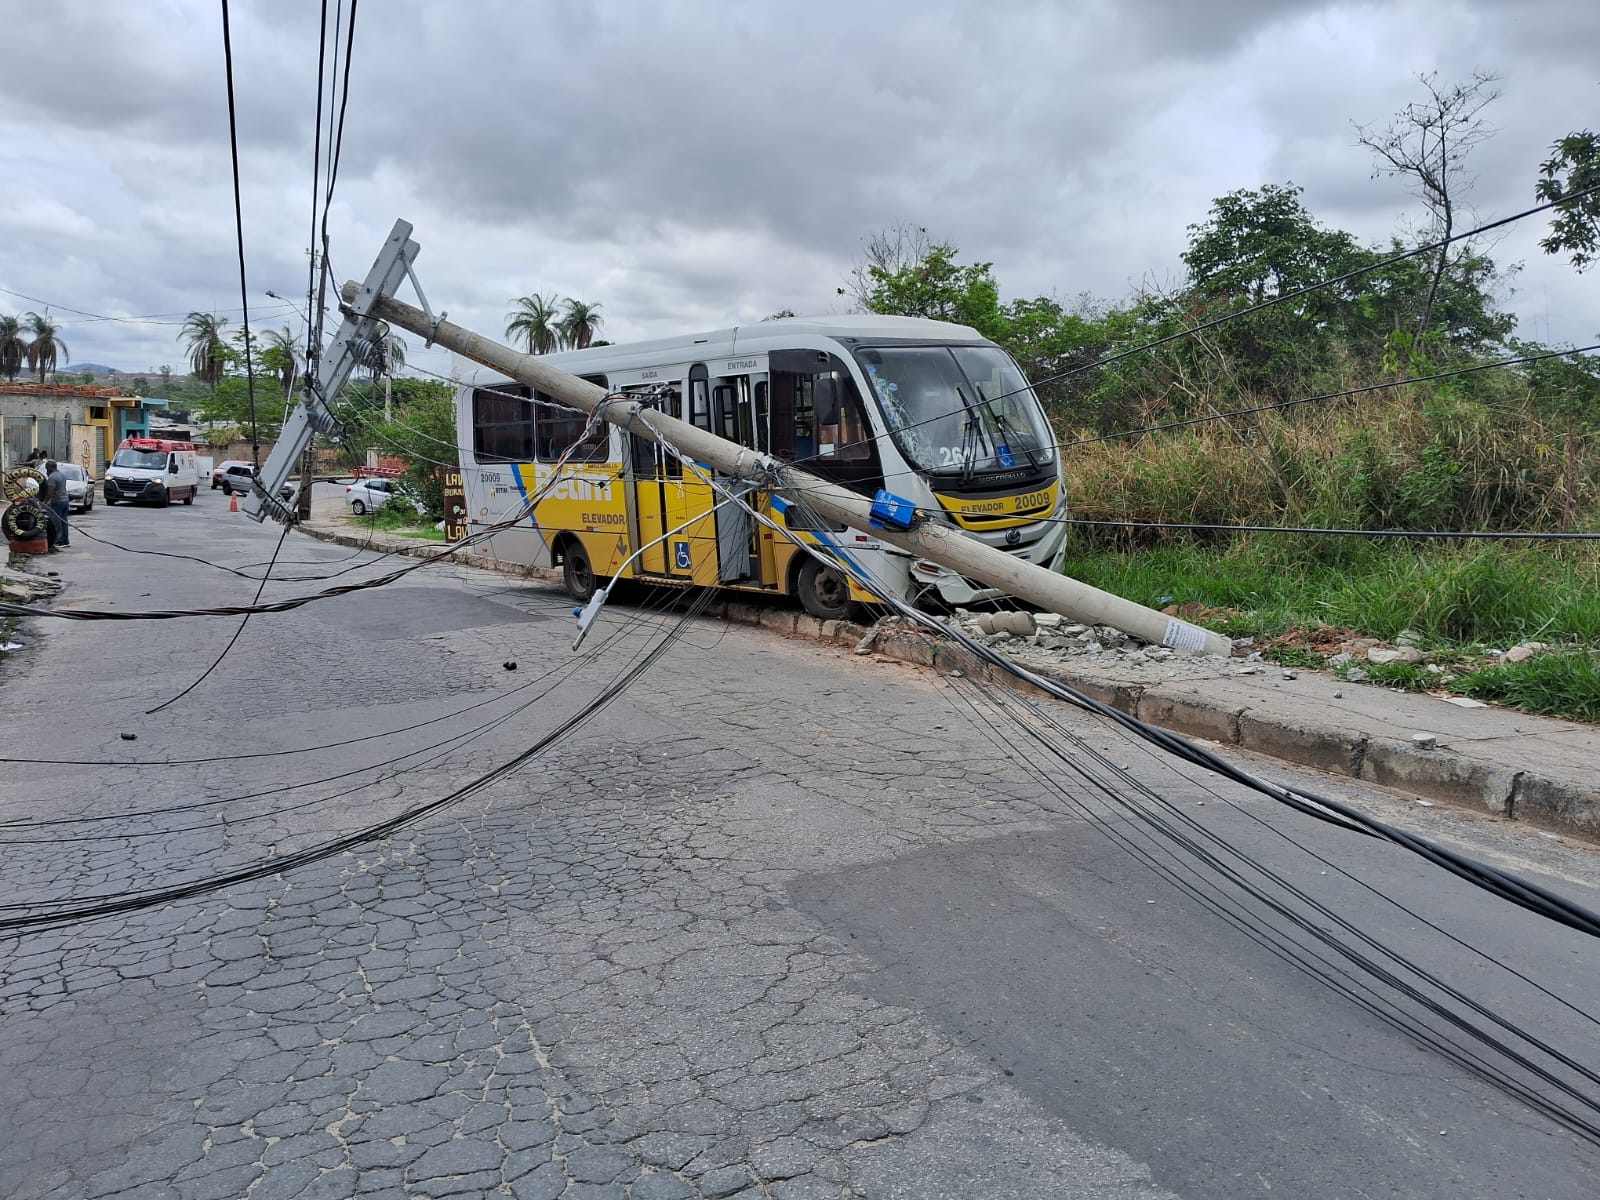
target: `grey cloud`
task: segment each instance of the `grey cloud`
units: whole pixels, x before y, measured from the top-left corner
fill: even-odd
[[[1383,119],[1409,98],[1413,71],[1437,67],[1445,77],[1482,66],[1504,72],[1506,96],[1493,113],[1502,133],[1478,153],[1475,204],[1488,216],[1528,203],[1535,166],[1552,137],[1596,121],[1596,7],[1578,0],[1545,3],[1537,21],[1503,0],[1381,3],[1142,0],[1132,2],[747,5],[393,0],[361,11],[333,237],[335,266],[358,276],[396,214],[416,221],[430,301],[498,334],[510,295],[540,288],[602,302],[613,338],[755,319],[780,306],[826,309],[867,232],[904,220],[922,224],[994,266],[1006,294],[1123,295],[1132,281],[1173,278],[1185,231],[1223,191],[1294,179],[1322,220],[1377,240],[1418,209],[1393,182],[1373,180],[1349,121]],[[216,6],[197,0],[134,5],[76,0],[58,18],[13,29],[9,73],[0,79],[0,168],[40,194],[0,205],[0,285],[101,311],[156,312],[238,304]],[[252,305],[268,287],[297,296],[305,285],[315,78],[315,6],[236,0],[234,13]],[[67,340],[83,358],[177,359],[171,329],[86,325]],[[1600,324],[1592,298],[1520,238],[1496,253],[1529,258],[1523,291],[1562,298],[1576,329]]]

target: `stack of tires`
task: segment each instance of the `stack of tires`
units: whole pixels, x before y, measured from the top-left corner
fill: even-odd
[[[0,483],[7,506],[0,516],[0,524],[12,552],[24,554],[42,554],[48,551],[49,514],[40,497],[44,494],[46,480],[42,473],[30,467],[17,467],[7,472]]]

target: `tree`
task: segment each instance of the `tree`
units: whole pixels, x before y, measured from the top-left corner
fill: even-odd
[[[877,255],[873,249],[890,245],[891,234],[879,234],[869,245],[869,262],[854,273],[847,287],[838,289],[840,295],[849,294],[867,311],[884,314],[912,316],[967,325],[998,341],[1005,334],[1005,320],[991,263],[958,264],[958,248],[950,242],[922,243],[922,258],[906,261],[901,254]]]
[[[39,382],[44,382],[46,375],[55,371],[59,359],[70,362],[70,351],[59,335],[59,327],[46,315],[29,312],[26,316],[26,328],[31,337],[26,354],[28,365],[36,372]]]
[[[23,335],[23,323],[17,316],[0,316],[0,373],[10,382],[15,383],[17,377],[28,360],[28,344]]]
[[[379,429],[379,442],[385,453],[399,452],[409,461],[405,476],[414,486],[429,515],[437,519],[444,515],[444,472],[459,464],[453,389],[449,385],[435,381],[401,380],[400,384],[414,385],[405,389],[405,397],[393,419],[386,419]]]
[[[562,302],[560,297],[553,294],[547,297],[537,293],[513,299],[513,311],[507,314],[505,332],[508,339],[523,339],[529,354],[547,354],[559,349],[562,344],[559,309]]]
[[[1569,254],[1572,266],[1581,273],[1600,256],[1600,192],[1590,189],[1600,189],[1600,135],[1586,130],[1566,136],[1552,145],[1552,157],[1540,167],[1542,177],[1534,189],[1540,200],[1558,202],[1576,196],[1571,202],[1556,210],[1551,219],[1551,234],[1539,243],[1547,254]]]
[[[227,323],[227,319],[206,312],[190,311],[183,324],[177,339],[184,342],[189,355],[192,373],[214,390],[223,377],[229,353],[221,332]]]
[[[877,288],[879,275],[897,275],[924,262],[932,246],[928,230],[924,227],[902,223],[876,232],[866,237],[862,260],[853,267],[844,287],[837,289],[838,295],[848,295],[858,310],[875,311],[870,302]]]
[[[795,312],[791,309],[785,307],[767,316],[762,318],[762,322],[792,318],[796,316]]]
[[[573,349],[583,349],[591,346],[604,319],[598,314],[599,304],[592,304],[576,299],[567,299],[565,303],[565,312],[560,323],[559,332],[566,347]]]
[[[1448,241],[1454,234],[1456,209],[1471,182],[1463,167],[1469,151],[1495,132],[1481,114],[1502,93],[1493,87],[1499,76],[1478,71],[1466,82],[1445,88],[1438,83],[1437,73],[1418,74],[1426,96],[1408,105],[1380,132],[1358,125],[1358,143],[1373,151],[1378,163],[1374,176],[1398,176],[1406,179],[1433,217],[1428,240]],[[1440,248],[1415,333],[1419,338],[1431,329],[1432,309],[1442,280],[1455,254],[1457,263],[1471,257],[1470,246],[1464,245],[1454,252],[1448,242]]]
[[[1231,192],[1215,200],[1206,223],[1188,227],[1192,239],[1182,257],[1194,289],[1216,298],[1242,297],[1253,304],[1291,292],[1352,269],[1362,252],[1349,233],[1321,228],[1300,201],[1303,189],[1292,183]],[[1325,304],[1309,296],[1298,304]]]
[[[263,368],[272,372],[286,397],[290,395],[299,368],[300,354],[296,339],[289,327],[286,325],[276,330],[269,330],[261,336],[265,346],[260,356],[260,361]]]

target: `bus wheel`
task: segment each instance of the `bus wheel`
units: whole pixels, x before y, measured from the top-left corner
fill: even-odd
[[[569,540],[563,552],[563,579],[565,589],[573,599],[586,602],[594,595],[596,588],[596,578],[586,550],[582,543],[575,538]]]
[[[797,591],[803,607],[808,614],[821,620],[844,620],[853,614],[856,605],[850,600],[847,582],[842,574],[835,568],[823,565],[813,558],[807,558],[800,567],[797,580]]]

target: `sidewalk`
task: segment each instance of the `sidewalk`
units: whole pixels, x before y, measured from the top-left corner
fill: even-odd
[[[1164,729],[1398,790],[1423,800],[1459,806],[1600,842],[1600,726],[1536,716],[1498,707],[1462,707],[1443,698],[1348,682],[1310,670],[1287,671],[1270,663],[1199,657],[1150,657],[1131,649],[1091,655],[1052,653],[1050,630],[1031,635],[984,634],[984,639],[1031,669]],[[993,680],[993,670],[962,650],[889,618],[870,628],[847,622],[817,620],[790,608],[734,595],[707,611],[709,615],[782,633],[848,645],[892,659]],[[323,501],[301,530],[324,541],[419,556],[438,553],[441,543],[352,528],[337,501]],[[450,560],[554,584],[560,573],[507,567],[461,551]]]

